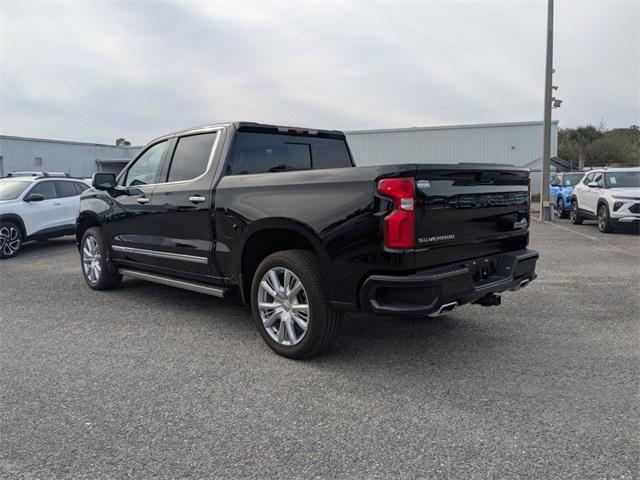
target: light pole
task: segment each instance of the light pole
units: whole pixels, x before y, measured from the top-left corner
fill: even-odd
[[[553,22],[554,0],[548,0],[547,31],[547,39],[545,79],[544,112],[544,124],[543,147],[542,168],[541,191],[540,199],[541,203],[540,214],[540,220],[543,221],[551,220],[551,210],[549,198],[550,168],[551,144],[551,123],[552,97],[553,49]]]

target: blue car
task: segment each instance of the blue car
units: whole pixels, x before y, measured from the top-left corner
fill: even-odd
[[[568,217],[571,207],[571,195],[573,188],[580,180],[584,176],[584,172],[561,172],[553,175],[551,179],[550,188],[550,201],[554,202],[556,214],[561,218]]]

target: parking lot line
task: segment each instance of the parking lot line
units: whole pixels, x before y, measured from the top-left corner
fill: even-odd
[[[598,242],[601,244],[602,240],[587,234],[581,233],[553,222],[543,222],[545,223],[568,232],[576,234]]]

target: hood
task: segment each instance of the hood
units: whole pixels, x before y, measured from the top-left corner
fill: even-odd
[[[626,188],[611,188],[607,189],[611,195],[629,197],[640,199],[640,188],[636,187],[630,187]]]

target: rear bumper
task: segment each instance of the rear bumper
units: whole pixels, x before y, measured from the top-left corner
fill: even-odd
[[[474,302],[488,295],[521,288],[536,278],[535,265],[539,254],[533,250],[521,250],[499,255],[478,258],[451,265],[426,270],[405,276],[373,275],[366,279],[360,290],[360,304],[364,312],[380,314],[399,314],[407,316],[425,316],[437,313],[446,305],[461,305]]]

